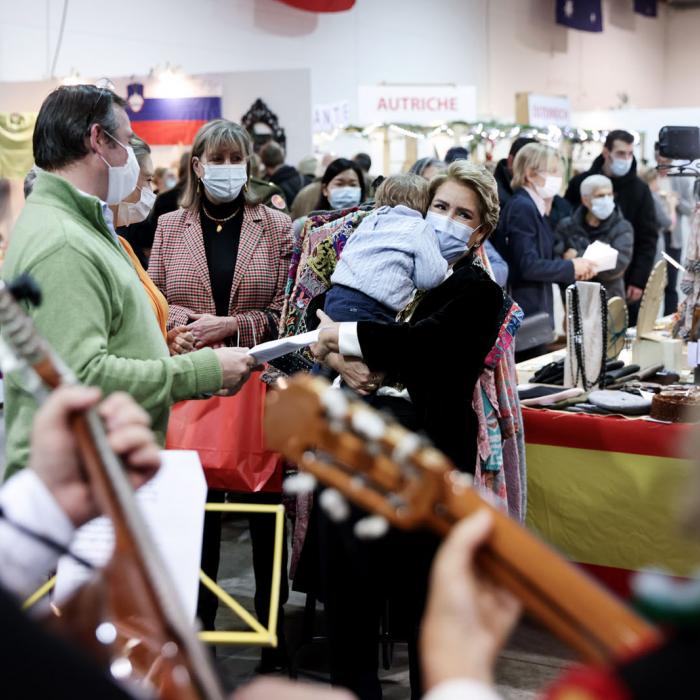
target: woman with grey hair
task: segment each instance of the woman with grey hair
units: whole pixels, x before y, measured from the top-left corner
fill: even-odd
[[[571,215],[560,222],[556,231],[555,253],[567,259],[574,259],[583,255],[587,247],[595,241],[607,244],[618,251],[617,263],[614,269],[598,272],[592,280],[601,283],[605,287],[609,297],[618,296],[625,299],[624,275],[631,260],[633,248],[633,229],[631,223],[625,219],[614,200],[612,181],[602,174],[593,174],[581,182],[581,197],[582,203]]]
[[[426,180],[430,180],[435,176],[444,172],[447,168],[447,164],[443,161],[433,157],[425,157],[416,161],[409,170],[409,173],[418,175],[425,178]]]

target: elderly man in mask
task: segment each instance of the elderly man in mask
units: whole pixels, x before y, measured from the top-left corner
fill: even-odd
[[[596,174],[587,177],[581,184],[581,204],[571,215],[560,222],[556,231],[555,253],[567,259],[583,256],[588,246],[595,241],[609,245],[618,251],[617,263],[614,269],[599,272],[592,280],[602,283],[606,289],[609,298],[615,296],[625,298],[624,276],[632,257],[634,238],[633,226],[625,218],[615,202],[612,181],[604,175]]]

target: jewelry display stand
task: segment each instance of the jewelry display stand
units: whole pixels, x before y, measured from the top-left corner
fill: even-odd
[[[593,282],[577,282],[566,289],[567,313],[567,351],[564,370],[564,387],[580,387],[586,391],[599,387],[605,373],[608,333],[607,329],[608,315],[607,295],[601,284]]]
[[[670,332],[653,329],[660,314],[667,279],[666,262],[662,260],[655,265],[649,278],[642,297],[636,331],[636,337],[632,344],[632,361],[642,367],[663,364],[667,370],[681,371],[686,368],[683,356],[683,340],[671,337]]]

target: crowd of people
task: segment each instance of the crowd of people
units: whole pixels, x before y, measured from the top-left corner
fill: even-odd
[[[423,433],[513,517],[522,519],[522,433],[514,370],[514,337],[522,320],[544,313],[554,328],[554,284],[565,286],[577,280],[599,280],[611,296],[623,296],[633,314],[661,246],[678,260],[682,240],[680,219],[693,209],[692,194],[667,181],[663,167],[648,184],[638,176],[631,134],[613,130],[590,170],[572,178],[562,198],[564,165],[557,151],[531,139],[518,139],[494,171],[471,162],[465,148],[451,148],[444,160],[421,158],[404,174],[375,179],[369,155],[329,159],[318,178],[313,163],[286,164],[284,148],[271,140],[256,152],[245,128],[221,118],[200,128],[177,173],[154,166],[149,145],[133,133],[122,99],[107,89],[81,85],[60,87],[47,97],[37,117],[33,146],[36,165],[26,183],[27,201],[13,230],[1,274],[6,281],[28,272],[42,289],[43,303],[29,311],[41,334],[87,388],[61,391],[39,411],[31,390],[12,374],[5,377],[6,483],[0,494],[3,510],[30,531],[60,533],[64,540],[93,513],[75,494],[82,475],[69,445],[57,462],[48,443],[66,431],[68,414],[110,395],[101,406],[113,445],[141,482],[157,468],[156,448],[164,444],[171,406],[185,400],[207,401],[223,418],[247,381],[260,381],[249,348],[284,333],[290,302],[308,270],[324,282],[304,299],[304,325],[321,329],[309,371],[325,374],[412,430]],[[388,599],[398,609],[409,648],[412,698],[493,698],[493,662],[518,616],[518,602],[474,573],[474,554],[492,527],[487,513],[467,519],[442,546],[431,534],[390,531],[384,539],[359,545],[353,534],[359,511],[342,524],[313,506],[300,546],[304,586],[325,603],[332,683],[366,699],[382,698],[377,671],[377,628]],[[36,541],[18,553],[11,523],[0,522],[0,582],[19,596],[52,565]],[[267,621],[273,572],[269,561],[275,534],[265,517],[249,517],[256,586],[255,614]],[[282,670],[287,662],[284,611],[288,588],[286,537],[277,630],[279,646],[262,652],[260,671]],[[216,579],[221,541],[220,514],[206,514],[201,568]],[[583,253],[596,239],[618,250],[617,267],[599,274]],[[85,676],[84,693],[54,697],[127,697],[96,671]],[[241,690],[240,697],[294,697],[294,687],[275,681]],[[197,612],[207,629],[215,628],[217,598],[202,589]],[[280,489],[229,495],[233,500],[280,504]],[[25,635],[47,653],[70,654],[27,623]],[[223,502],[227,490],[211,487],[207,500]],[[317,693],[342,698],[341,692],[304,689],[305,698]],[[31,519],[42,503],[42,522]]]

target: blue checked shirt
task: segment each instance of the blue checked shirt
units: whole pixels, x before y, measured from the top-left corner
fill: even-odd
[[[399,205],[394,207],[383,206],[364,218],[353,235],[349,238],[331,278],[331,282],[358,290],[397,312],[407,305],[415,289],[430,289],[440,284],[446,276],[448,267],[446,260],[441,256],[437,235],[432,226],[416,211],[405,206]]]

